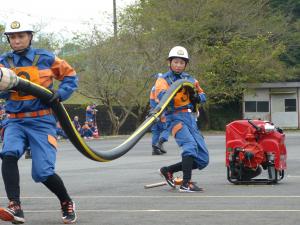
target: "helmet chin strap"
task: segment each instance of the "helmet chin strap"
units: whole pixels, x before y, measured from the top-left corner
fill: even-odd
[[[26,54],[28,51],[30,47],[29,45],[28,47],[20,50],[14,50],[13,53],[21,56],[27,55]]]
[[[180,72],[176,72],[172,70],[173,74],[178,76],[182,74],[182,72],[178,73]]]

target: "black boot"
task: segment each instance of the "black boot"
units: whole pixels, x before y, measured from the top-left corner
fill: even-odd
[[[159,148],[157,146],[153,145],[152,146],[152,155],[159,155],[163,154]]]
[[[160,142],[156,145],[158,147],[156,148],[160,148],[159,149],[162,154],[168,153],[167,152],[164,147],[163,144],[165,142],[161,141],[158,141]]]

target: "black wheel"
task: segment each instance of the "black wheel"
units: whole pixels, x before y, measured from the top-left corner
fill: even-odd
[[[278,181],[278,172],[275,168],[274,165],[269,165],[268,168],[268,172],[269,180],[273,183],[277,183]]]
[[[279,171],[278,170],[279,177],[278,181],[279,179],[279,181],[283,179],[285,174],[285,171],[283,170]]]
[[[233,177],[232,176],[232,172],[229,166],[227,166],[227,179],[230,183],[237,184],[237,179]]]

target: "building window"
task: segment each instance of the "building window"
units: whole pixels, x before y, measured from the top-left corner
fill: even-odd
[[[246,101],[245,104],[245,112],[256,112],[256,102],[254,101]]]
[[[296,109],[296,99],[285,99],[285,112],[294,112],[298,111]]]
[[[245,101],[245,112],[269,112],[269,102],[267,101]]]
[[[269,102],[267,101],[258,101],[257,104],[257,112],[269,112]]]

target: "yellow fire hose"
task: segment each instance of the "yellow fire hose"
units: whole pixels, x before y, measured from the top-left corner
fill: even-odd
[[[51,107],[66,134],[71,142],[76,148],[81,153],[88,158],[95,161],[104,162],[110,161],[118,158],[127,153],[141,139],[151,126],[161,115],[172,99],[180,89],[184,86],[194,87],[193,83],[182,79],[183,80],[178,80],[172,84],[159,103],[149,114],[145,121],[140,125],[128,139],[118,146],[110,150],[95,150],[89,147],[81,137],[74,126],[63,104],[59,102],[55,103]],[[27,93],[47,102],[52,97],[53,93],[49,90],[39,85],[17,76],[17,75],[10,70],[5,68],[0,68],[0,91],[5,91],[11,89]]]

